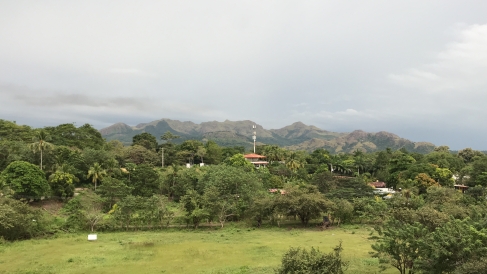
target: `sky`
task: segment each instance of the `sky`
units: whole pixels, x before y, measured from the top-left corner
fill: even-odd
[[[487,151],[487,26],[487,1],[450,0],[368,1],[223,1],[107,1],[43,1],[6,0],[0,2],[0,118],[36,127],[51,126],[63,123],[90,124],[99,129],[118,122],[134,125],[163,118],[196,122],[233,120],[252,120],[268,129],[286,126],[298,121],[330,131],[347,132],[360,129],[369,132],[388,131],[413,141],[426,141],[456,149],[471,148]]]

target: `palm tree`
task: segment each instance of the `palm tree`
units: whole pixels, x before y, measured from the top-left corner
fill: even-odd
[[[102,167],[99,163],[94,163],[94,165],[89,169],[87,178],[88,177],[89,179],[91,177],[94,184],[94,190],[96,191],[97,182],[103,179],[103,177],[107,175],[107,173]]]
[[[296,172],[296,170],[304,166],[304,164],[300,161],[299,160],[297,154],[293,152],[294,153],[291,153],[286,164],[287,167],[295,172]]]
[[[34,143],[29,144],[30,147],[34,152],[39,151],[40,153],[40,165],[41,171],[43,168],[43,152],[54,147],[55,146],[47,141],[51,141],[46,131],[42,130],[41,130],[37,132],[35,137],[33,137],[33,138]]]
[[[332,155],[328,157],[327,162],[327,163],[330,167],[330,172],[333,173],[339,166],[341,162],[341,158],[337,155]]]

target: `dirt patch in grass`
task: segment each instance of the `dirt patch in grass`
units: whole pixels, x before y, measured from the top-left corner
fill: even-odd
[[[31,206],[37,208],[39,208],[45,210],[54,215],[57,215],[63,206],[64,204],[63,202],[58,200],[52,199],[45,199],[47,200],[43,200],[30,203]]]

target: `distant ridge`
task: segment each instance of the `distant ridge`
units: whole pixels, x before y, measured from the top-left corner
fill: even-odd
[[[190,121],[182,121],[167,119],[161,119],[146,123],[141,123],[133,127],[123,123],[117,123],[100,130],[101,135],[108,140],[119,140],[126,144],[131,144],[133,136],[145,132],[152,134],[160,141],[160,136],[168,131],[181,137],[178,142],[191,139],[200,140],[212,140],[221,145],[228,146],[243,146],[247,148],[252,147],[252,125],[256,125],[258,144],[273,144],[285,147],[292,150],[303,150],[312,151],[319,148],[323,148],[333,153],[350,152],[357,150],[368,152],[383,150],[387,148],[396,149],[405,148],[409,151],[421,153],[427,153],[434,150],[435,145],[427,142],[413,142],[388,132],[382,131],[375,133],[370,133],[360,130],[356,130],[350,133],[340,133],[323,130],[315,126],[305,124],[301,122],[296,122],[288,126],[278,129],[265,129],[260,125],[250,120],[238,121],[225,120],[224,122],[213,121],[197,124]]]

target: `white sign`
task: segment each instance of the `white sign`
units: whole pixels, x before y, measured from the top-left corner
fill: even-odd
[[[88,237],[88,241],[96,241],[97,239],[97,234],[89,234]]]

